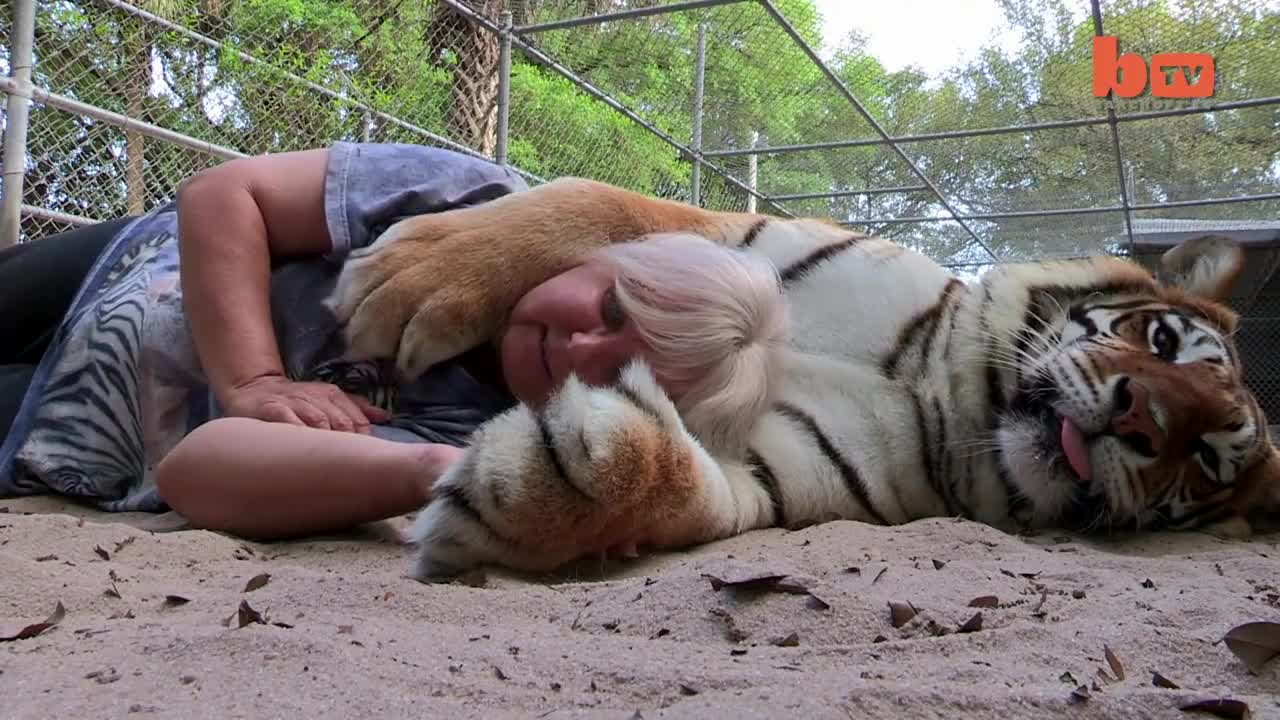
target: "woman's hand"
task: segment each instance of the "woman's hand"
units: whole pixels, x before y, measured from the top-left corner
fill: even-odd
[[[226,394],[225,415],[331,430],[369,434],[371,423],[386,421],[388,414],[362,397],[345,393],[337,386],[322,382],[298,382],[279,375],[268,375],[255,378],[230,389]]]

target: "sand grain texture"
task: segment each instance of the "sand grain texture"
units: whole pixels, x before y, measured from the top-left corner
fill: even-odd
[[[154,532],[138,529],[142,516],[110,516],[39,498],[0,501],[0,611],[0,637],[47,618],[61,601],[66,618],[36,637],[0,643],[0,683],[6,718],[93,717],[255,718],[462,717],[735,718],[1210,718],[1176,709],[1197,700],[1227,696],[1248,702],[1255,718],[1280,718],[1280,659],[1253,675],[1219,640],[1231,627],[1251,621],[1280,621],[1280,537],[1230,543],[1198,534],[1160,535],[1121,542],[1098,542],[1058,533],[1020,538],[969,522],[941,518],[888,529],[841,521],[796,532],[765,530],[682,553],[662,554],[606,569],[590,562],[554,578],[530,578],[490,572],[485,587],[425,586],[404,577],[411,551],[393,540],[394,523],[345,536],[289,543],[249,543],[203,531]],[[716,590],[706,575],[722,578],[775,572],[802,586],[789,592]],[[891,622],[890,603],[907,604],[916,614],[896,629]],[[264,620],[238,627],[242,600]],[[247,582],[269,572],[267,584],[245,593]],[[1173,690],[1153,685],[1153,672],[1180,686]],[[1071,695],[1080,684],[1090,689],[1084,701]],[[1125,676],[1119,681],[1107,648]]]

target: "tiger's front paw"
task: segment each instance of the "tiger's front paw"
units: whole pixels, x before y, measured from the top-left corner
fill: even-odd
[[[448,217],[427,215],[397,222],[369,247],[352,253],[345,262],[327,304],[343,330],[348,361],[394,358],[398,370],[410,379],[417,378],[436,363],[455,356],[489,338],[500,325],[504,310],[519,297],[498,271],[489,252],[477,247],[483,241],[453,227]]]
[[[480,428],[464,458],[435,484],[432,501],[419,516],[410,533],[418,554],[411,575],[425,582],[446,581],[479,565],[494,564],[525,571],[550,571],[583,556],[633,551],[637,544],[668,548],[710,538],[716,527],[715,463],[686,433],[673,405],[641,362],[631,364],[616,387],[591,388],[571,377],[540,413],[521,405]]]

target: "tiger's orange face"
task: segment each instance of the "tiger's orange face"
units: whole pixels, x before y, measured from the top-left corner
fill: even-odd
[[[1009,413],[1003,420],[999,439],[1007,467],[1036,510],[1055,515],[1066,525],[1083,530],[1235,527],[1237,535],[1244,517],[1273,503],[1280,487],[1280,459],[1267,434],[1267,420],[1245,383],[1238,354],[1232,341],[1237,316],[1216,300],[1230,289],[1219,282],[1196,294],[1174,286],[1155,286],[1152,293],[1089,297],[1067,306],[1058,321],[1044,331],[1040,348],[1023,373]],[[1239,269],[1211,255],[1233,280]]]

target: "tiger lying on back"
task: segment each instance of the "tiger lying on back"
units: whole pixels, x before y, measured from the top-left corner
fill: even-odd
[[[482,426],[462,460],[440,479],[412,531],[419,548],[414,577],[440,581],[482,563],[539,571],[620,546],[679,547],[771,526],[797,527],[839,518],[892,525],[930,516],[961,516],[1007,529],[1058,525],[1082,530],[1208,528],[1220,534],[1247,535],[1249,513],[1273,510],[1280,500],[1280,464],[1259,405],[1246,389],[1231,337],[1237,317],[1221,303],[1244,266],[1242,251],[1221,237],[1193,240],[1165,254],[1158,280],[1138,265],[1113,257],[1002,266],[968,286],[917,252],[822,221],[710,212],[585,180],[564,179],[473,208],[404,220],[348,262],[331,299],[354,357],[391,356],[411,375],[496,335],[518,296],[599,246],[665,232],[690,232],[765,255],[776,266],[792,315],[792,335],[776,400],[737,442],[710,441],[716,428],[689,428],[641,361],[631,364],[613,387],[588,387],[572,379],[539,411],[521,405]]]

